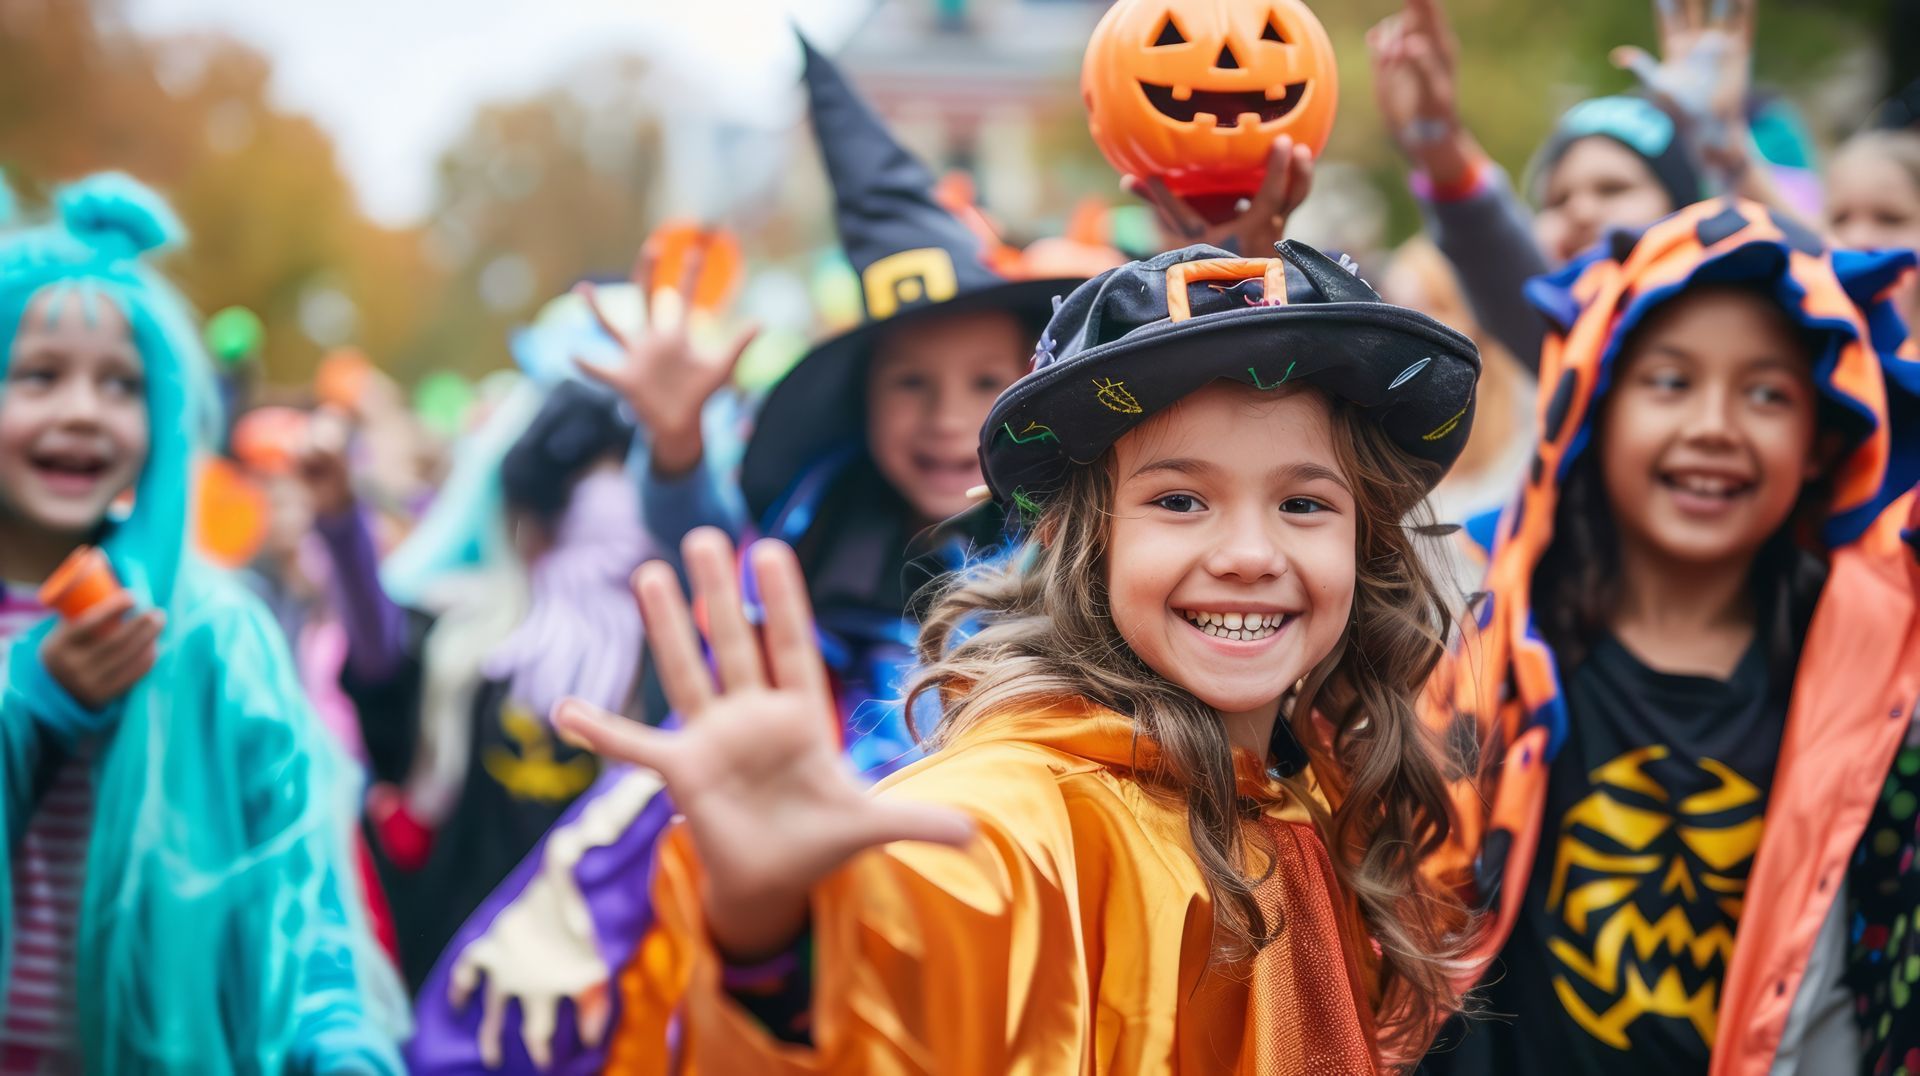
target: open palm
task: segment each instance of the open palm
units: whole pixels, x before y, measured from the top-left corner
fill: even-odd
[[[660,774],[688,824],[707,879],[706,906],[709,933],[722,951],[735,958],[754,958],[781,950],[804,922],[808,891],[852,856],[865,849],[901,839],[963,844],[972,833],[968,818],[954,811],[869,795],[840,759],[839,724],[813,631],[812,616],[798,562],[789,547],[770,541],[758,543],[749,554],[763,604],[762,629],[750,625],[739,589],[732,546],[721,532],[706,527],[689,534],[682,547],[696,597],[705,610],[717,681],[702,655],[690,608],[670,567],[650,562],[636,575],[636,589],[666,696],[683,721],[683,732],[656,730],[569,700],[555,716],[562,733],[604,756],[652,768]]]
[[[1624,46],[1611,53],[1614,64],[1632,73],[1655,99],[1683,121],[1710,164],[1724,168],[1739,150],[1737,140],[1744,131],[1744,110],[1749,89],[1755,0],[1655,0],[1661,55],[1657,61],[1643,50]]]
[[[727,383],[758,330],[749,325],[726,346],[707,347],[695,338],[698,315],[687,306],[705,264],[705,246],[696,247],[686,256],[682,278],[674,288],[656,281],[659,253],[651,243],[643,248],[630,277],[646,300],[647,325],[633,334],[618,328],[601,307],[591,284],[579,287],[601,327],[622,348],[624,359],[619,365],[600,365],[581,360],[580,371],[620,393],[646,428],[657,452],[683,446],[698,453],[702,406]],[[692,461],[671,460],[670,471]]]

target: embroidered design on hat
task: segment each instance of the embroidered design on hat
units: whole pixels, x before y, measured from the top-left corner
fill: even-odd
[[[1418,361],[1408,367],[1395,377],[1388,387],[1389,391],[1395,390],[1424,370],[1432,361],[1431,355]]]
[[[1016,444],[1021,445],[1051,440],[1057,443],[1059,439],[1048,426],[1034,422],[1029,422],[1025,429],[1016,434],[1009,423],[1003,423],[1002,428],[1010,439]]]
[[[1471,402],[1444,423],[1429,433],[1424,435],[1422,439],[1429,442],[1438,441],[1454,431],[1466,414]]]
[[[1109,379],[1103,382],[1097,379],[1093,382],[1096,388],[1096,398],[1102,405],[1115,412],[1125,414],[1143,414],[1144,409],[1134,396],[1126,389],[1124,382]]]
[[[1269,391],[1285,383],[1290,377],[1298,362],[1290,362],[1281,379],[1270,384],[1264,383],[1254,367],[1248,366],[1247,370],[1252,380],[1253,387],[1261,391]]]

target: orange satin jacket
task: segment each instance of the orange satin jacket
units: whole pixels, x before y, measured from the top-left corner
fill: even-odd
[[[775,1040],[725,993],[699,917],[699,864],[690,838],[679,826],[663,845],[654,891],[660,922],[621,978],[623,1018],[610,1052],[609,1072],[1068,1074],[1230,1073],[1335,1076],[1375,1072],[1371,946],[1304,807],[1241,754],[1241,792],[1260,801],[1276,859],[1257,899],[1285,924],[1278,938],[1249,962],[1223,967],[1212,960],[1213,911],[1204,879],[1192,854],[1181,800],[1150,788],[1137,774],[1155,749],[1125,717],[1077,699],[982,719],[940,752],[883,782],[875,792],[964,809],[978,821],[978,836],[964,849],[903,842],[863,853],[817,887],[813,903],[812,1047],[804,1049]],[[668,1045],[677,1019],[677,1056]]]

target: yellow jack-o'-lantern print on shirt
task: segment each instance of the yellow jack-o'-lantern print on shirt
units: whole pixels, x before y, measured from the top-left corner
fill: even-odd
[[[488,774],[515,798],[552,803],[566,803],[583,792],[595,780],[596,768],[591,755],[577,753],[564,760],[556,759],[555,742],[550,728],[520,703],[509,701],[500,708],[500,730],[513,748],[498,744],[488,745],[482,752],[482,762]]]
[[[1659,744],[1625,753],[1591,771],[1592,791],[1561,817],[1546,907],[1554,934],[1549,938],[1555,990],[1566,1013],[1595,1040],[1623,1051],[1631,1048],[1635,1022],[1645,1015],[1687,1020],[1709,1047],[1714,1041],[1719,988],[1730,959],[1750,867],[1762,833],[1764,798],[1758,787],[1715,759],[1680,760]]]

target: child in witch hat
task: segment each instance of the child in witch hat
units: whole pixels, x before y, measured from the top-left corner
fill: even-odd
[[[1071,279],[1008,279],[989,267],[981,235],[938,203],[932,174],[897,143],[826,58],[802,41],[813,128],[833,183],[841,241],[862,282],[866,323],[817,345],[767,396],[746,449],[737,488],[711,464],[700,426],[708,399],[722,389],[751,338],[750,330],[719,351],[702,350],[688,336],[682,289],[661,286],[645,251],[634,278],[651,305],[644,332],[602,318],[606,332],[625,344],[624,362],[582,364],[587,372],[624,394],[646,434],[642,513],[661,550],[676,549],[681,535],[704,524],[741,537],[754,530],[791,542],[800,553],[833,672],[848,758],[854,769],[877,777],[911,761],[918,748],[898,699],[914,660],[912,595],[927,581],[1000,540],[999,512],[972,513],[949,527],[936,526],[973,505],[967,492],[982,482],[975,437],[996,396],[1025,372],[1053,299],[1079,282]],[[601,1038],[616,1009],[610,983],[653,919],[647,892],[631,876],[644,871],[673,809],[653,774],[624,768],[604,775],[459,934],[421,995],[409,1058],[416,1071],[586,1072],[603,1058]],[[697,279],[703,264],[697,253],[683,267],[687,283]]]
[[[675,309],[681,301],[643,265],[636,279],[654,299],[649,332],[628,336],[628,360],[621,368],[587,370],[623,392],[649,432],[649,458],[644,490],[650,526],[666,548],[695,525],[717,525],[738,536],[752,526],[799,549],[819,611],[828,628],[842,610],[858,618],[876,610],[897,620],[914,586],[903,570],[915,535],[969,507],[966,492],[982,480],[971,438],[996,394],[1025,371],[1053,298],[1072,289],[1077,279],[1009,280],[986,265],[978,235],[935,201],[933,176],[898,144],[827,59],[803,42],[805,80],[816,138],[832,180],[840,241],[862,282],[865,322],[816,346],[773,388],[760,408],[733,498],[723,478],[705,467],[698,419],[703,402],[725,382],[750,333],[724,352],[704,353],[688,341]]]
[[[865,793],[836,764],[834,723],[797,558],[776,541],[751,551],[764,610],[751,627],[733,579],[731,543],[708,529],[684,543],[719,678],[711,677],[673,572],[643,567],[636,586],[668,693],[686,718],[685,731],[652,730],[569,702],[555,725],[603,754],[659,772],[687,819],[666,840],[652,882],[661,921],[621,980],[627,1012],[613,1043],[608,1071],[910,1072],[1366,1073],[1413,1058],[1456,999],[1445,975],[1462,909],[1420,876],[1420,858],[1448,833],[1443,777],[1413,703],[1441,653],[1447,603],[1422,566],[1407,519],[1466,442],[1479,361],[1470,342],[1422,315],[1383,303],[1360,279],[1309,248],[1287,242],[1281,259],[1238,259],[1199,245],[1113,270],[1075,290],[1052,319],[1036,368],[999,398],[978,445],[994,501],[1024,520],[1018,552],[955,576],[932,603],[918,645],[926,666],[913,695],[942,710],[932,735],[940,750]]]

